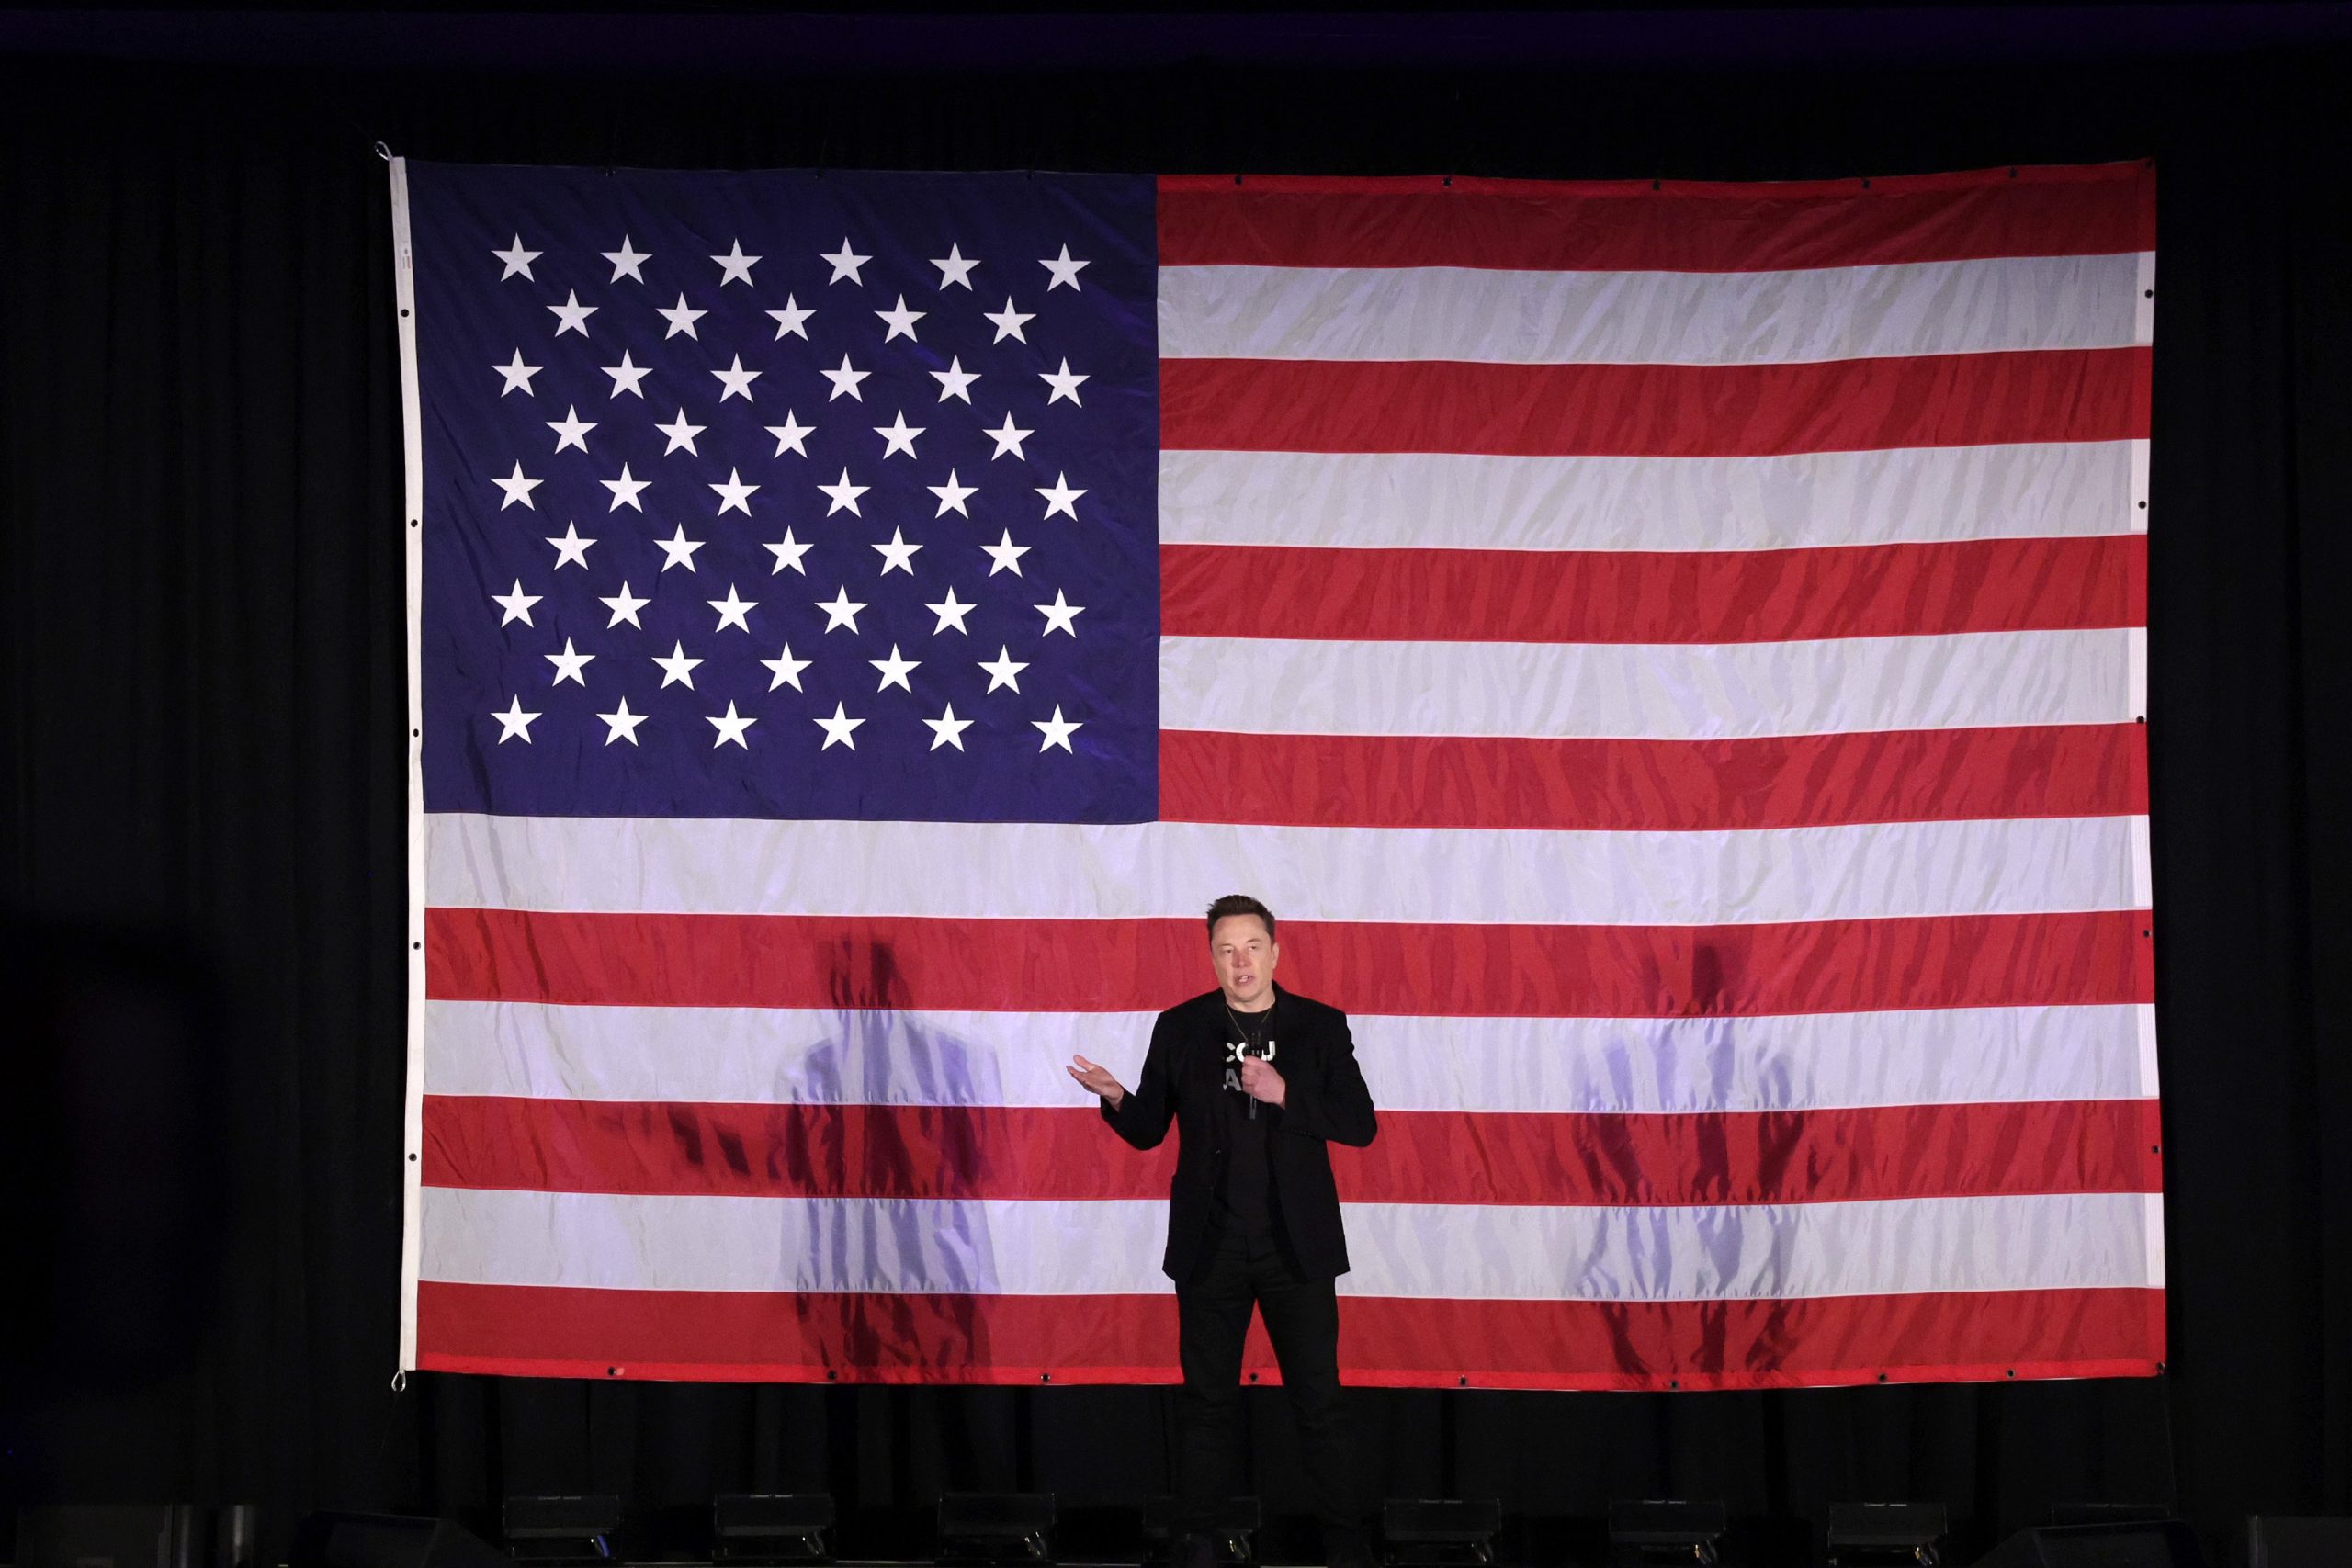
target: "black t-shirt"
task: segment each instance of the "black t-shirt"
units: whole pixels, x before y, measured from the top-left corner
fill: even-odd
[[[1272,1111],[1239,1089],[1240,1059],[1237,1049],[1246,1039],[1255,1055],[1265,1055],[1264,1043],[1272,1039],[1279,1052],[1279,1032],[1274,1022],[1277,1006],[1257,1013],[1227,1013],[1225,1037],[1227,1043],[1221,1068],[1223,1130],[1227,1154],[1219,1195],[1219,1223],[1227,1229],[1249,1235],[1269,1235],[1272,1229],[1270,1163]]]

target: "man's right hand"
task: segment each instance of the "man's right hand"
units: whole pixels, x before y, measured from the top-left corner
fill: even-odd
[[[1074,1055],[1072,1065],[1066,1069],[1076,1081],[1090,1091],[1101,1097],[1115,1111],[1122,1103],[1126,1092],[1107,1068],[1090,1061],[1082,1055]]]

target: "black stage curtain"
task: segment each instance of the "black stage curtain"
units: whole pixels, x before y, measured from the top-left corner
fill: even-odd
[[[647,1547],[685,1547],[714,1490],[827,1488],[841,1499],[850,1552],[918,1550],[939,1489],[1055,1489],[1082,1540],[1118,1545],[1136,1498],[1168,1487],[1169,1398],[1159,1390],[718,1387],[420,1378],[393,1391],[403,1019],[402,541],[389,219],[377,138],[417,157],[593,164],[1466,173],[1533,176],[1808,177],[2154,155],[2161,169],[2150,710],[2174,1360],[2161,1380],[1664,1395],[1355,1391],[1372,1484],[1386,1495],[1501,1496],[1518,1549],[1549,1561],[1591,1545],[1609,1498],[1713,1496],[1790,1544],[1831,1500],[1939,1497],[1976,1546],[2069,1500],[2175,1502],[2212,1539],[2241,1511],[2352,1510],[2352,310],[2342,53],[1705,68],[1249,69],[1211,62],[1114,69],[891,71],[893,22],[877,22],[873,62],[852,72],[702,67],[571,79],[523,66],[420,75],[290,60],[264,68],[0,60],[0,447],[12,955],[30,1022],[1,1100],[14,1229],[1,1458],[7,1500],[257,1499],[278,1534],[307,1507],[391,1507],[487,1522],[508,1491],[620,1491]],[[1286,1416],[1272,1393],[1252,1396],[1256,1470],[1271,1512],[1302,1508]]]

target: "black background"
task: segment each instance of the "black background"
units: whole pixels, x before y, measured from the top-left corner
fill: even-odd
[[[714,1490],[824,1488],[841,1497],[848,1551],[920,1551],[940,1488],[1054,1488],[1080,1541],[1131,1546],[1136,1498],[1167,1487],[1169,1398],[1157,1390],[751,1388],[419,1378],[394,1393],[405,951],[401,454],[385,172],[372,141],[423,158],[598,164],[1454,173],[1532,176],[1818,177],[2154,155],[2160,164],[2150,715],[2173,1359],[2161,1380],[1664,1395],[1356,1391],[1369,1471],[1386,1495],[1501,1495],[1519,1549],[1548,1561],[1590,1549],[1610,1497],[1709,1495],[1790,1547],[1830,1500],[1938,1497],[1972,1549],[2067,1500],[2175,1502],[2212,1540],[2243,1511],[2352,1511],[2352,961],[2346,694],[2352,690],[2352,28],[2335,6],[2015,9],[1154,19],[380,15],[352,18],[0,13],[0,604],[11,959],[28,1013],[0,1095],[9,1233],[0,1500],[256,1499],[278,1535],[306,1507],[399,1507],[488,1522],[506,1491],[621,1491],[644,1546],[687,1549]],[[1260,1480],[1273,1512],[1301,1502],[1279,1395],[1251,1395]]]

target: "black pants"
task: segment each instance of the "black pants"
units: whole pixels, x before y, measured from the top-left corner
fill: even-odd
[[[1244,1343],[1253,1305],[1263,1314],[1298,1434],[1302,1463],[1329,1550],[1362,1532],[1364,1521],[1353,1497],[1337,1363],[1338,1314],[1333,1279],[1300,1279],[1286,1266],[1271,1236],[1227,1234],[1214,1241],[1193,1279],[1178,1286],[1181,1362],[1184,1382],[1178,1397],[1180,1527],[1199,1529],[1217,1499],[1247,1494],[1239,1472],[1242,1409],[1239,1382]]]

